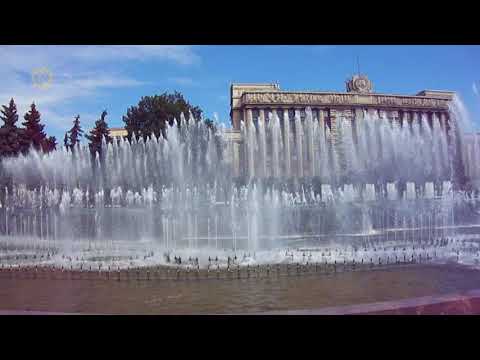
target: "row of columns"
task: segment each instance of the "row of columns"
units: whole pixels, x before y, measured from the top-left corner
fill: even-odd
[[[372,116],[377,115],[379,118],[404,122],[419,121],[424,113],[430,119],[430,115],[434,115],[439,122],[440,126],[444,129],[448,119],[447,111],[412,111],[407,109],[401,110],[388,110],[369,108],[366,111]],[[285,119],[289,115],[289,111],[293,109],[295,113],[306,110],[304,107],[289,108],[291,107],[281,108],[247,108],[243,110],[243,119],[247,125],[247,126],[253,123],[253,110],[258,110],[259,112],[258,121],[267,121],[268,119],[267,109],[273,114],[273,116],[277,115],[281,118]],[[346,118],[356,119],[363,118],[363,113],[364,109],[361,108],[340,110],[334,109],[324,109],[312,108],[312,111],[318,112],[318,120],[321,122],[329,118],[331,122],[334,122],[336,118],[342,116]],[[290,117],[290,121],[295,120]]]
[[[337,133],[337,119],[341,118],[352,121],[352,125],[357,121],[363,120],[364,116],[364,109],[360,108],[353,109],[346,109],[312,108],[312,111],[319,114],[314,117],[314,121],[319,121],[320,126],[329,126],[331,133],[332,142],[336,149],[341,151],[342,140]],[[438,121],[440,126],[443,131],[447,131],[448,114],[444,111],[427,112],[419,111],[412,111],[407,109],[401,110],[388,110],[369,108],[365,110],[372,116],[396,122],[400,125],[404,126],[408,123],[420,122],[424,112],[431,121]],[[290,122],[295,121],[295,116],[292,118],[289,113],[293,109],[290,107],[282,107],[280,108],[258,108],[258,122],[265,124],[268,122],[268,114],[266,114],[266,110],[274,116],[279,116],[280,119],[284,119],[289,118],[289,122],[283,121],[284,140],[283,145],[285,153],[291,154],[291,144],[289,140],[292,132]],[[296,173],[292,175],[292,165],[290,156],[284,159],[285,174],[296,177],[303,177],[303,164],[298,164]],[[254,158],[257,157],[252,149],[247,149],[246,156],[246,160],[248,164],[248,175],[254,173]],[[247,127],[254,126],[253,112],[254,108],[243,108],[243,117]],[[266,154],[266,143],[260,144],[261,157],[265,158]],[[302,106],[293,108],[295,114],[305,110]],[[297,155],[297,162],[303,162],[303,155],[300,151]],[[299,142],[301,134],[297,130],[296,135],[296,143]],[[267,168],[261,168],[261,174],[267,174]],[[355,138],[357,138],[356,130],[356,126],[352,126]],[[265,136],[261,136],[262,142],[265,142]],[[266,127],[261,127],[263,132]],[[310,145],[307,149],[313,149]],[[237,169],[236,173],[242,172]],[[307,141],[312,141],[312,139],[307,139]],[[264,162],[262,167],[266,167]]]
[[[465,167],[465,175],[472,181],[476,183],[480,180],[480,171],[478,168],[478,164],[480,161],[480,144],[479,139],[476,134],[475,134],[473,139],[469,141],[468,139],[465,143],[464,161]]]

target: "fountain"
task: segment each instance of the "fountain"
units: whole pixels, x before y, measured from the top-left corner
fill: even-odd
[[[478,201],[467,192],[455,189],[454,163],[459,156],[464,162],[473,157],[460,153],[452,141],[462,141],[458,107],[452,110],[452,133],[448,135],[437,119],[415,118],[410,125],[392,123],[378,115],[365,112],[362,120],[355,124],[349,119],[339,118],[335,137],[329,124],[314,117],[308,107],[304,114],[295,112],[291,120],[287,111],[281,119],[274,113],[249,126],[241,124],[248,177],[234,178],[228,152],[233,150],[224,140],[224,128],[215,131],[190,116],[166,128],[166,137],[125,140],[102,145],[102,153],[92,156],[87,146],[78,146],[72,150],[61,148],[47,155],[32,151],[26,155],[3,160],[2,178],[9,179],[0,196],[0,253],[2,262],[22,266],[41,263],[82,269],[93,263],[114,269],[162,265],[179,267],[170,258],[199,258],[199,266],[207,267],[207,258],[219,258],[219,266],[227,266],[226,258],[238,258],[238,265],[300,262],[300,250],[290,253],[284,249],[309,247],[311,263],[356,262],[393,263],[397,248],[405,248],[404,257],[417,256],[412,246],[430,246],[423,253],[423,260],[435,250],[437,262],[452,259],[452,251],[462,248],[463,260],[472,259],[479,249],[471,213]],[[50,254],[38,261],[39,254]],[[471,221],[463,215],[469,212]],[[459,229],[469,229],[464,235]]]

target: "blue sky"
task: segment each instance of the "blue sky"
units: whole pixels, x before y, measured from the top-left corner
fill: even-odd
[[[219,120],[229,124],[229,86],[231,82],[278,82],[283,90],[344,91],[346,79],[356,71],[357,56],[359,56],[361,72],[367,74],[374,84],[374,91],[381,93],[414,94],[423,89],[452,90],[459,93],[476,124],[480,129],[480,46],[255,46],[94,46],[0,46],[0,75],[3,81],[0,91],[0,103],[4,104],[14,97],[22,117],[32,101],[36,102],[49,135],[54,135],[61,142],[64,132],[70,128],[75,115],[80,114],[84,129],[90,129],[104,108],[109,112],[107,119],[111,127],[123,126],[122,116],[130,106],[137,104],[141,96],[158,94],[168,91],[179,90],[193,105],[199,105],[208,117],[218,114]],[[54,77],[50,87],[42,89],[33,86],[31,73],[40,68],[47,68]]]

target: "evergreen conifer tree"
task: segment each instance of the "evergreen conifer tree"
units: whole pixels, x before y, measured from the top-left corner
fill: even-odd
[[[24,117],[25,121],[21,124],[25,127],[25,132],[27,139],[33,148],[37,150],[42,150],[47,153],[50,145],[47,141],[47,137],[44,131],[43,132],[44,126],[40,121],[41,116],[33,102],[31,105],[30,111],[26,113]]]
[[[3,124],[0,128],[0,157],[11,156],[15,156],[21,153],[25,153],[28,151],[29,143],[25,130],[21,129],[16,126],[18,119],[17,109],[13,97],[10,101],[8,106],[2,104],[2,108],[0,118],[3,122]]]
[[[100,119],[96,121],[95,126],[90,132],[90,134],[85,136],[89,141],[89,147],[92,154],[93,155],[98,152],[102,156],[102,139],[105,139],[105,142],[108,143],[112,142],[112,139],[109,134],[109,129],[108,125],[105,120],[107,113],[106,111],[103,111]]]
[[[80,139],[83,135],[83,131],[80,125],[80,117],[81,116],[77,115],[73,123],[74,124],[72,128],[68,131],[69,135],[69,140],[70,146],[73,150],[76,146],[76,145],[80,143]]]
[[[45,141],[45,147],[44,151],[46,152],[50,152],[56,149],[57,144],[55,136],[49,136]]]
[[[16,122],[18,121],[18,117],[16,105],[13,98],[10,101],[8,106],[4,105],[2,105],[3,110],[2,108],[1,112],[2,114],[0,117],[3,120],[4,124],[2,127],[16,127]]]

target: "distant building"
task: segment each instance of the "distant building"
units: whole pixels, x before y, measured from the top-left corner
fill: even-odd
[[[126,129],[124,128],[110,128],[109,133],[109,134],[113,139],[118,140],[128,135],[128,133]]]
[[[236,175],[265,177],[276,176],[275,171],[290,177],[314,176],[314,170],[308,152],[304,154],[297,153],[298,145],[312,140],[305,137],[304,121],[307,107],[311,110],[315,126],[328,130],[341,161],[342,144],[343,140],[339,129],[341,121],[346,121],[356,136],[357,127],[367,114],[383,119],[396,122],[401,126],[417,122],[426,117],[431,127],[434,122],[448,133],[449,127],[449,102],[453,99],[454,91],[423,90],[415,95],[398,95],[374,93],[371,81],[365,75],[355,75],[346,82],[346,92],[306,91],[281,91],[279,84],[232,84],[230,89],[231,103],[230,117],[233,130],[229,137],[238,141],[231,155]],[[279,118],[282,141],[277,147],[283,149],[283,161],[272,167],[272,161],[278,163],[278,159],[272,159],[272,144],[268,133],[264,144],[254,141],[254,149],[248,149],[248,141],[244,138],[246,133],[242,132],[241,123],[247,128],[254,126],[256,134],[269,128],[268,124],[273,115]],[[300,123],[295,122],[297,117],[301,119]],[[308,149],[314,149],[313,145]]]
[[[463,159],[465,174],[467,180],[480,189],[480,133],[468,133],[464,135],[464,146]]]

